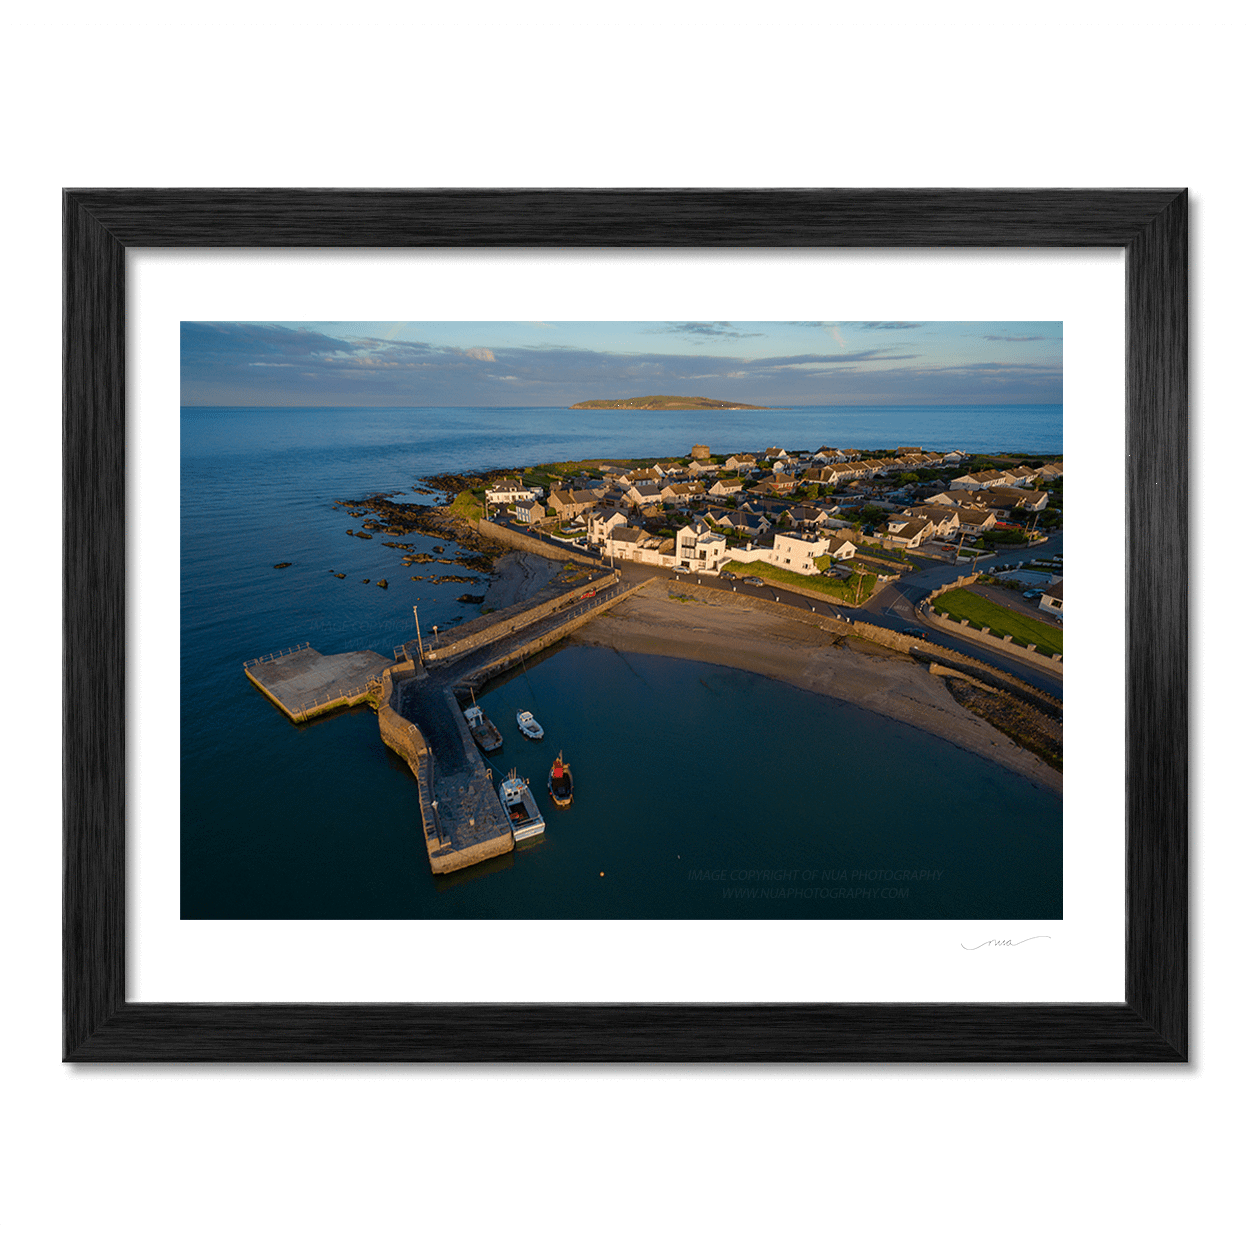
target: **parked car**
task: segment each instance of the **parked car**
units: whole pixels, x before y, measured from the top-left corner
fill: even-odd
[[[737,579],[737,575],[730,571],[722,570],[719,575],[723,579],[732,581]]]
[[[764,582],[763,579],[756,576],[748,576],[743,578],[744,584],[754,586],[763,586]]]

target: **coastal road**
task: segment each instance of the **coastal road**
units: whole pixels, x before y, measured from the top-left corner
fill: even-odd
[[[1049,694],[1062,699],[1062,677],[1043,667],[936,629],[918,615],[915,605],[929,593],[971,569],[971,565],[937,565],[915,571],[875,592],[867,605],[859,608],[812,599],[784,586],[767,583],[761,587],[746,586],[740,579],[733,582],[706,574],[671,573],[671,580],[700,583],[752,597],[784,603],[821,615],[859,621],[896,631],[921,630],[928,641],[1008,673]],[[1062,534],[1021,554],[1000,553],[976,564],[979,572],[1015,564],[1023,559],[1062,552]]]
[[[991,571],[1041,556],[1062,554],[1063,537],[1061,532],[1040,545],[1009,552],[999,552],[965,565],[934,563],[910,573],[877,591],[866,605],[858,608],[805,597],[801,592],[767,582],[763,587],[746,586],[740,578],[731,583],[714,575],[680,573],[628,561],[616,561],[614,565],[624,585],[657,576],[689,582],[703,581],[722,590],[731,588],[747,596],[784,603],[818,614],[860,621],[896,631],[921,630],[929,641],[1020,678],[1040,690],[1062,699],[1062,677],[1041,666],[939,630],[918,615],[915,605],[933,590],[973,570]],[[544,535],[546,539],[577,553],[595,555],[593,551]],[[525,532],[521,527],[511,526],[519,533]]]

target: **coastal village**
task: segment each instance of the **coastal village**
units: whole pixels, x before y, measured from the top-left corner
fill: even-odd
[[[695,445],[688,458],[629,466],[606,462],[579,465],[574,472],[557,476],[542,467],[492,479],[484,488],[461,495],[461,507],[490,519],[503,517],[537,532],[580,544],[612,561],[621,560],[676,571],[735,577],[750,576],[814,588],[849,600],[871,593],[870,582],[899,572],[898,551],[949,563],[970,563],[990,549],[1025,547],[1061,525],[1062,463],[1038,459],[1008,465],[1004,459],[904,446],[887,453],[823,446],[814,452],[792,452],[780,447],[713,457],[708,445]],[[1062,620],[1062,587],[1058,584],[1041,595],[1039,607]],[[833,582],[811,583],[818,575]]]
[[[466,551],[456,562],[483,573],[505,552],[546,566],[545,584],[518,602],[484,604],[483,596],[461,595],[480,615],[441,630],[418,631],[388,659],[372,651],[325,657],[306,645],[244,665],[250,680],[296,722],[363,701],[376,707],[383,741],[406,761],[418,783],[421,823],[432,872],[449,874],[540,840],[547,825],[534,791],[514,773],[498,779],[491,761],[506,739],[476,702],[483,687],[572,633],[623,648],[683,655],[682,642],[665,613],[667,601],[700,606],[700,619],[721,641],[700,657],[769,674],[767,648],[810,657],[827,671],[830,646],[842,649],[834,686],[828,670],[813,686],[950,737],[1056,791],[1062,760],[1062,462],[1044,457],[926,450],[918,445],[869,450],[827,446],[797,452],[778,446],[728,453],[697,443],[681,458],[659,460],[581,460],[430,479],[418,492],[443,491],[441,504],[400,503],[385,495],[335,503],[356,517],[373,514],[353,536],[426,534],[452,538]],[[572,806],[575,762],[559,754],[552,763],[545,792],[556,809]],[[520,709],[515,732],[540,741],[544,730],[531,710]],[[391,541],[405,566],[435,558],[408,542]],[[474,580],[450,574],[431,581]]]

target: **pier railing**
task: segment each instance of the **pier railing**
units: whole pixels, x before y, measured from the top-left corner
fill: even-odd
[[[348,689],[338,689],[336,693],[331,693],[315,700],[291,708],[292,718],[303,719],[340,702],[348,702],[368,693],[373,686],[380,691],[381,685],[377,678],[364,683]]]
[[[255,666],[296,652],[301,650],[310,648],[311,643],[305,642],[294,646],[244,662],[243,667],[245,671]]]

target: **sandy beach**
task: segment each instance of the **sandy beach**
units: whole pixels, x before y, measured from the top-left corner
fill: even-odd
[[[667,655],[736,667],[849,702],[916,727],[997,762],[1047,790],[1062,793],[1062,775],[954,700],[941,679],[930,675],[926,667],[898,653],[856,638],[836,647],[834,636],[796,617],[779,615],[743,604],[670,598],[668,581],[656,581],[578,631],[576,640],[629,652]],[[695,596],[698,588],[682,588]]]

